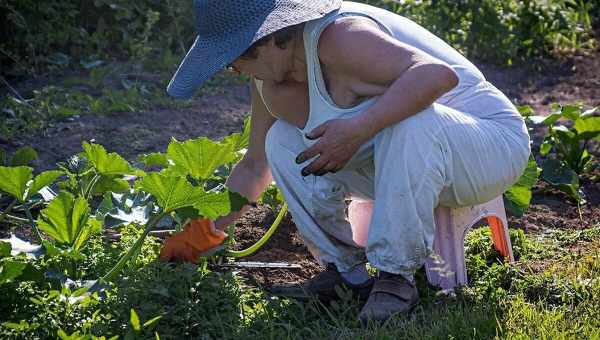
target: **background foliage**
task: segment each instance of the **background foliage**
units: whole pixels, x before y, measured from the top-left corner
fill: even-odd
[[[113,59],[150,58],[169,53],[180,55],[190,46],[195,34],[191,5],[193,1],[155,0],[128,1],[124,0],[75,0],[44,2],[29,0],[7,0],[0,3],[0,62],[2,75],[13,76],[41,72],[48,68],[72,66],[92,66],[100,60]],[[588,47],[593,43],[591,36],[592,21],[589,13],[598,13],[600,6],[597,1],[573,0],[412,0],[402,1],[380,0],[363,0],[363,2],[386,8],[415,20],[468,55],[499,63],[511,63],[535,56],[566,54]]]

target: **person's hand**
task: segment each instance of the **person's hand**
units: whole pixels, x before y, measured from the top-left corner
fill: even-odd
[[[319,139],[316,143],[299,154],[296,159],[296,163],[300,164],[316,156],[319,156],[308,165],[302,169],[302,175],[305,176],[312,174],[316,176],[320,176],[330,172],[335,173],[344,167],[366,140],[364,131],[351,119],[332,119],[318,126],[305,136],[309,139]]]
[[[195,219],[186,224],[183,231],[173,235],[164,241],[159,257],[161,261],[176,262],[186,262],[197,263],[198,257],[203,254],[207,253],[221,245],[227,236],[225,232],[215,228],[214,222],[208,219]]]

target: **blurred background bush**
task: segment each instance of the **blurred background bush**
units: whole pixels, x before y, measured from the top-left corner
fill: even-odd
[[[63,1],[5,0],[0,3],[0,74],[9,77],[38,74],[51,69],[78,66],[89,67],[102,60],[124,60],[174,56],[174,64],[192,43],[195,34],[192,1],[160,0],[67,0]],[[538,57],[558,57],[573,54],[593,47],[593,17],[597,20],[600,15],[600,2],[580,0],[408,0],[402,1],[380,0],[364,0],[363,2],[385,8],[415,20],[467,55],[488,62],[508,65]]]

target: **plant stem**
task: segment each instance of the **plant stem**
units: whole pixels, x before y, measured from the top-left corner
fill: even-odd
[[[157,215],[153,216],[147,224],[143,233],[136,241],[126,254],[124,254],[110,271],[101,278],[100,277],[99,281],[104,282],[109,282],[115,279],[120,272],[125,266],[129,260],[133,260],[134,256],[142,246],[145,238],[150,232],[166,214],[164,212]]]
[[[44,242],[41,234],[37,226],[37,225],[33,219],[32,215],[28,206],[24,206],[24,209],[27,217],[32,227],[35,231],[39,239],[40,243]]]
[[[10,220],[12,220],[18,222],[26,223],[31,222],[27,219],[26,219],[11,215],[7,214],[6,213],[5,217]]]
[[[251,255],[257,251],[267,242],[277,229],[280,223],[283,219],[288,209],[287,201],[286,203],[285,201],[280,211],[275,220],[271,226],[263,236],[262,238],[258,240],[255,244],[243,250],[238,251],[230,250],[226,251],[225,256],[234,258],[245,257]]]
[[[0,215],[0,221],[1,223],[4,219],[16,204],[19,201],[15,198],[8,206]]]
[[[100,178],[102,176],[99,174],[95,174],[95,175],[92,179],[86,190],[85,189],[84,197],[87,201],[89,198],[89,197],[93,191],[93,189],[96,184]]]

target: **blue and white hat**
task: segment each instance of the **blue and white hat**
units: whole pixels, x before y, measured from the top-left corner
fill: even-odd
[[[188,98],[209,78],[241,55],[254,43],[260,39],[283,28],[320,18],[340,8],[342,0],[194,0],[194,9],[198,36],[167,87],[167,92],[172,96],[178,98]]]

